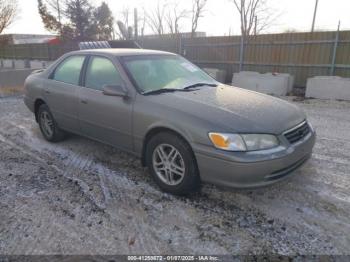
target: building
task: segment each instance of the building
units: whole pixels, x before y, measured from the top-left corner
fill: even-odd
[[[24,34],[2,34],[4,35],[0,35],[0,44],[6,45],[17,44],[24,44],[43,43],[47,43],[57,38],[57,36],[55,35],[44,35]]]

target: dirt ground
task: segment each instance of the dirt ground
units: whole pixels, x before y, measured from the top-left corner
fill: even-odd
[[[186,198],[162,193],[152,181],[146,170],[142,169],[138,159],[105,145],[77,136],[71,136],[63,143],[51,144],[43,140],[33,116],[26,108],[21,98],[0,98],[0,254],[179,254],[269,254],[274,253],[291,255],[298,254],[350,254],[350,102],[311,100],[294,102],[304,109],[319,135],[312,159],[292,177],[276,185],[254,190],[236,190],[219,188],[212,185],[204,185],[200,193]]]

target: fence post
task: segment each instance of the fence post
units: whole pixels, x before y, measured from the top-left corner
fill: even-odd
[[[15,66],[16,52],[15,46],[13,43],[11,47],[12,47],[12,67],[14,70]]]
[[[244,38],[243,33],[241,34],[240,47],[240,56],[239,67],[239,71],[242,71],[243,67],[244,53],[244,43],[245,39]]]
[[[179,46],[178,51],[179,53],[178,54],[182,56],[182,36],[180,33],[178,40],[178,44]]]
[[[47,59],[48,61],[53,60],[51,56],[52,56],[50,45],[51,44],[47,43],[47,47],[48,53],[47,52],[48,56]]]
[[[339,42],[339,36],[340,26],[340,22],[339,20],[338,27],[336,34],[336,37],[334,43],[332,59],[331,67],[330,71],[330,75],[333,76],[334,76],[335,71],[335,67],[337,51],[338,46]]]

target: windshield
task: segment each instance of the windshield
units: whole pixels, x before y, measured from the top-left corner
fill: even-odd
[[[125,66],[141,93],[146,93],[162,89],[184,89],[185,87],[199,83],[204,84],[217,84],[217,82],[199,68],[180,56],[172,55],[140,55],[136,56],[123,57],[123,61]]]

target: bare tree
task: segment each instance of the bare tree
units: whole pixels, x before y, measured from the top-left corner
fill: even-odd
[[[179,4],[175,2],[174,4],[169,5],[168,11],[165,18],[170,34],[175,35],[180,33],[180,21],[188,16],[189,11],[185,9],[181,9],[179,8]]]
[[[125,6],[120,13],[119,18],[121,18],[117,21],[118,29],[120,29],[114,33],[120,38],[118,39],[130,39],[134,37],[136,38],[136,30],[138,30],[137,34],[141,36],[142,38],[144,35],[145,28],[146,22],[146,12],[143,8],[143,12],[141,13],[138,12],[138,9],[136,9],[136,13],[135,15],[135,9],[132,12],[132,10],[129,6]],[[137,15],[137,25],[135,23],[135,16],[136,14]],[[136,29],[135,26],[137,26],[138,27]]]
[[[117,22],[118,27],[119,31],[116,32],[116,33],[120,39],[128,39],[132,38],[132,32],[133,28],[130,23],[130,20],[132,20],[131,15],[131,11],[129,6],[124,6],[120,13],[120,18]]]
[[[2,33],[4,29],[8,28],[11,25],[15,18],[17,14],[17,1],[15,0],[0,0],[0,33]]]
[[[62,16],[66,13],[64,11],[65,6],[65,2],[64,2],[61,0],[46,0],[46,2],[51,9],[56,13],[57,13],[58,21],[60,25],[60,30],[62,30]]]
[[[45,28],[49,31],[51,32],[58,33],[62,36],[63,36],[63,28],[67,29],[63,23],[62,19],[63,15],[64,11],[66,8],[66,2],[63,0],[38,0],[38,9],[39,15],[40,15]]]
[[[205,11],[205,7],[207,3],[208,0],[192,0],[192,23],[191,32],[191,36],[194,37],[198,27],[199,20],[202,16],[203,18],[203,14]]]
[[[256,35],[267,29],[274,21],[278,17],[274,13],[272,9],[268,7],[268,0],[231,0],[234,4],[236,8],[240,15],[241,25],[241,33],[243,37],[252,35]]]
[[[127,29],[130,26],[129,22],[130,24],[130,19],[133,20],[130,17],[131,12],[130,7],[126,6],[122,9],[121,14],[121,20],[124,24]]]
[[[138,22],[140,30],[140,36],[143,37],[144,35],[145,30],[146,26],[146,13],[143,9],[143,13],[141,17],[139,14],[138,21]]]
[[[153,32],[155,34],[159,35],[163,35],[165,30],[164,27],[164,23],[167,5],[161,5],[159,1],[158,0],[157,6],[153,11],[145,12],[146,20],[146,22],[150,28]]]

